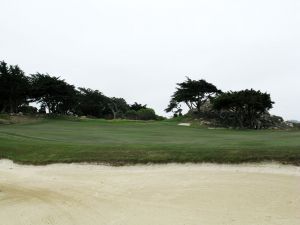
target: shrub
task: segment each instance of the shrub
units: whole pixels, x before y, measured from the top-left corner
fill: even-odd
[[[145,109],[142,109],[137,112],[138,116],[139,119],[142,120],[154,120],[156,119],[156,115],[154,110],[149,108]]]
[[[125,115],[126,119],[134,120],[138,120],[139,118],[138,112],[134,110],[130,110],[126,112]]]
[[[157,114],[156,119],[156,120],[161,121],[168,119],[167,118],[162,116],[158,116]]]
[[[37,112],[37,108],[32,106],[25,105],[21,105],[23,106],[18,107],[18,112],[21,112],[25,114],[36,114]]]

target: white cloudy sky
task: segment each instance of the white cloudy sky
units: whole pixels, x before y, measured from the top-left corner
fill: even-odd
[[[272,113],[281,115],[286,119],[300,119],[300,0],[152,0],[148,1],[136,0],[0,0],[0,60],[4,60],[11,64],[19,64],[26,73],[40,72],[62,77],[74,85],[98,89],[108,96],[121,96],[131,103],[135,101],[147,104],[161,114],[167,105],[176,83],[184,80],[186,75],[196,80],[203,78],[225,91],[253,88],[271,93],[275,104]]]

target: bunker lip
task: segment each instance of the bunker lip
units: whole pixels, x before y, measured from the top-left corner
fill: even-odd
[[[207,225],[228,224],[235,225],[270,224],[293,225],[300,224],[300,167],[273,163],[264,164],[260,163],[232,165],[224,164],[171,164],[137,165],[117,167],[85,163],[53,164],[44,166],[22,165],[16,164],[9,160],[0,160],[0,221],[7,225],[27,224],[38,225],[50,224],[55,225],[99,224],[116,225],[148,225],[152,224],[179,225],[185,224],[194,225],[203,224]]]
[[[133,169],[138,171],[139,169],[164,170],[172,169],[173,170],[183,170],[187,169],[192,170],[198,169],[203,170],[231,171],[240,172],[270,173],[273,174],[282,174],[300,176],[300,165],[286,164],[275,162],[264,162],[242,163],[235,164],[227,163],[205,163],[207,162],[199,163],[163,163],[131,164],[114,164],[91,162],[82,162],[60,163],[54,163],[42,165],[23,164],[13,162],[12,160],[6,159],[0,159],[0,170],[7,168],[11,169],[18,168],[44,168],[59,167],[67,169],[77,168],[102,169],[112,169],[121,168],[125,170]]]

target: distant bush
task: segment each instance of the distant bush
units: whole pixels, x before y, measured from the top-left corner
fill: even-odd
[[[60,114],[56,114],[50,113],[52,114],[46,114],[44,117],[48,119],[64,120],[73,121],[80,121],[80,118],[76,116],[68,115]]]
[[[139,118],[138,111],[132,110],[130,110],[125,113],[125,118],[127,119],[134,120],[138,120]]]
[[[190,121],[195,119],[188,115],[184,115],[182,116],[173,117],[169,119],[168,120],[168,121],[177,122],[179,123],[184,122],[190,122]]]
[[[162,116],[158,116],[157,114],[156,119],[156,120],[160,121],[168,119],[167,118]]]
[[[0,114],[0,119],[9,120],[10,118],[9,114]]]
[[[21,105],[23,106],[18,107],[17,111],[20,112],[24,113],[25,114],[36,114],[38,110],[37,109],[36,107],[25,105]]]
[[[293,123],[294,128],[299,129],[300,129],[300,123]]]
[[[154,110],[149,108],[145,109],[139,109],[141,110],[137,111],[138,119],[143,120],[154,120],[156,119],[156,115]]]
[[[157,116],[154,110],[150,108],[142,108],[138,110],[129,110],[125,113],[125,117],[126,119],[135,120],[164,120],[165,118],[161,116]]]

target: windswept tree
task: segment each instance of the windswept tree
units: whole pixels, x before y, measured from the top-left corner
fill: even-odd
[[[123,117],[126,112],[128,111],[129,107],[129,106],[123,98],[117,98],[113,97],[109,99],[108,106],[112,113],[114,119],[118,118]]]
[[[38,74],[32,74],[30,79],[32,87],[31,94],[32,99],[37,102],[44,106],[48,109],[49,113],[54,113],[67,114],[74,111],[77,101],[77,97],[76,99],[77,94],[74,86],[69,84],[63,80],[58,77],[51,76],[47,74],[36,73]]]
[[[186,81],[178,84],[175,93],[172,95],[169,106],[165,109],[166,112],[177,111],[177,112],[181,110],[180,106],[180,102],[186,104],[191,111],[195,111],[199,113],[201,112],[201,106],[221,92],[222,91],[218,90],[216,86],[210,83],[209,83],[202,79],[200,80],[191,80],[188,76]]]
[[[0,102],[1,112],[8,112],[13,113],[17,112],[18,107],[22,105],[27,103],[30,88],[28,79],[18,65],[12,66],[13,65],[8,66],[4,61],[0,61]]]
[[[78,100],[78,104],[76,109],[76,113],[79,115],[91,116],[99,118],[103,117],[108,113],[110,113],[108,106],[109,98],[104,95],[104,94],[97,90],[93,90],[88,88],[77,88],[79,89]]]
[[[213,100],[213,108],[220,111],[226,112],[230,112],[234,116],[237,127],[238,126],[241,128],[258,128],[259,126],[260,120],[264,114],[268,113],[268,112],[272,107],[274,103],[271,99],[270,94],[264,93],[252,89],[250,90],[246,90],[231,92],[227,92],[222,94]]]
[[[168,106],[165,110],[167,112],[173,112],[175,118],[176,117],[179,115],[180,116],[182,115],[182,111],[183,111],[181,107],[181,104],[177,102],[173,99],[172,98]]]

